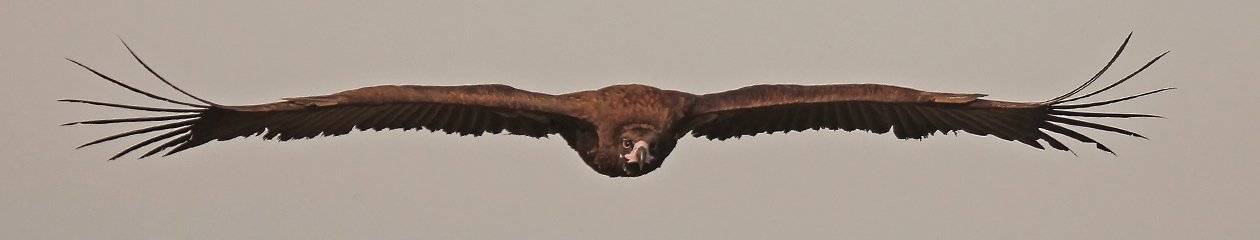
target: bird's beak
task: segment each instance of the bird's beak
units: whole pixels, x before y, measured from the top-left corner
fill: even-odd
[[[648,143],[644,141],[639,141],[634,144],[632,151],[625,156],[628,161],[627,163],[634,164],[639,164],[642,168],[642,166],[650,164],[654,158],[651,154],[648,148]]]

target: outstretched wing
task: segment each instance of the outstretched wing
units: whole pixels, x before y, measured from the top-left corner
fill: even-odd
[[[132,91],[160,100],[185,106],[190,108],[155,108],[66,98],[62,101],[174,114],[166,116],[109,119],[73,122],[64,125],[89,124],[106,124],[130,122],[171,122],[117,134],[86,143],[82,147],[133,135],[155,132],[166,132],[134,145],[113,156],[111,160],[150,144],[169,139],[141,156],[146,157],[172,147],[165,156],[212,141],[259,135],[266,139],[290,140],[346,134],[352,130],[421,129],[478,136],[485,133],[523,135],[537,138],[556,133],[565,128],[582,126],[590,124],[571,115],[563,97],[520,90],[504,85],[427,86],[373,86],[322,96],[287,98],[280,102],[243,106],[228,106],[216,104],[185,94],[206,104],[182,102],[148,93],[119,82],[77,62],[70,60],[100,77]],[[170,83],[153,73],[164,82]]]
[[[1082,112],[1069,110],[1110,104],[1172,89],[1166,88],[1128,97],[1091,103],[1075,104],[1070,103],[1098,94],[1126,81],[1145,69],[1164,55],[1155,58],[1139,69],[1111,85],[1082,96],[1071,98],[1096,80],[1110,67],[1128,43],[1127,39],[1106,66],[1087,82],[1073,91],[1046,102],[1026,103],[980,99],[984,94],[961,94],[928,92],[902,87],[873,84],[850,84],[811,86],[789,85],[759,85],[700,96],[687,120],[693,136],[723,140],[733,137],[750,136],[762,133],[801,131],[808,129],[865,130],[881,134],[891,131],[900,139],[922,139],[937,132],[946,133],[959,130],[978,135],[992,135],[1002,139],[1020,142],[1041,149],[1045,149],[1037,140],[1043,140],[1055,149],[1069,151],[1068,147],[1049,135],[1044,130],[1064,135],[1082,142],[1095,143],[1097,148],[1115,154],[1110,149],[1090,137],[1065,127],[1061,124],[1083,127],[1145,138],[1139,134],[1118,128],[1066,117],[1094,117],[1111,118],[1158,117],[1144,114]]]

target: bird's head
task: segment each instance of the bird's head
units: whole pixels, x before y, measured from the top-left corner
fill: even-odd
[[[618,138],[619,158],[618,162],[627,175],[632,176],[639,176],[650,172],[661,166],[664,158],[668,153],[663,152],[662,144],[664,139],[660,133],[651,129],[642,127],[633,127],[625,130]]]

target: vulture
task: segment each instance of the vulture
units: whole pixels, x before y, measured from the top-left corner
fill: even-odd
[[[1091,137],[1064,126],[1074,126],[1144,138],[1136,132],[1082,120],[1078,118],[1124,118],[1159,117],[1146,114],[1093,112],[1078,110],[1116,103],[1172,89],[1164,88],[1122,98],[1090,102],[1087,98],[1111,89],[1135,76],[1169,52],[1161,54],[1127,76],[1100,89],[1078,96],[1101,76],[1121,54],[1133,34],[1129,35],[1105,66],[1084,84],[1058,97],[1043,102],[1015,102],[984,99],[985,94],[929,92],[904,87],[876,84],[793,85],[784,84],[758,85],[702,95],[635,84],[615,85],[593,90],[556,95],[527,91],[500,84],[446,86],[386,85],[361,88],[328,95],[286,98],[278,102],[253,105],[220,105],[189,94],[157,74],[123,43],[136,61],[163,83],[197,102],[177,100],[152,94],[122,83],[76,61],[67,59],[101,78],[133,92],[182,107],[153,107],[64,98],[60,101],[161,113],[170,115],[69,122],[63,125],[151,122],[156,125],[112,135],[85,143],[79,148],[138,134],[162,132],[112,155],[110,161],[140,148],[164,141],[139,157],[147,157],[167,150],[165,156],[210,142],[253,136],[282,141],[346,134],[354,130],[420,129],[451,134],[480,136],[485,133],[519,135],[537,138],[558,134],[592,170],[610,177],[638,177],[659,168],[684,136],[721,140],[767,133],[826,129],[850,131],[859,130],[880,134],[891,132],[899,139],[920,139],[933,135],[960,131],[981,136],[990,135],[1044,150],[1043,142],[1056,150],[1072,151],[1049,133],[1062,135],[1113,154],[1112,150]]]

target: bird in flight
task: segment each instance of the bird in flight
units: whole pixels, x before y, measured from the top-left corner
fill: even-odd
[[[168,150],[165,156],[213,141],[261,135],[263,139],[289,140],[346,134],[354,130],[425,129],[452,134],[480,136],[485,133],[519,135],[539,138],[557,134],[596,172],[612,177],[637,177],[661,167],[680,139],[689,134],[693,137],[722,140],[766,133],[827,129],[851,131],[861,130],[879,134],[891,132],[899,139],[920,139],[939,133],[962,132],[1014,141],[1044,150],[1041,140],[1056,150],[1071,151],[1068,147],[1048,133],[1055,133],[1085,143],[1092,143],[1100,150],[1115,154],[1109,148],[1082,133],[1063,127],[1069,125],[1145,138],[1136,132],[1068,117],[1105,118],[1159,117],[1145,114],[1089,112],[1074,110],[1112,104],[1172,89],[1165,88],[1123,98],[1083,103],[1078,102],[1124,83],[1168,53],[1161,54],[1127,76],[1103,88],[1078,96],[1112,65],[1128,44],[1131,33],[1104,67],[1078,88],[1044,102],[1013,102],[983,99],[984,94],[940,93],[880,84],[788,85],[755,85],[727,91],[701,95],[634,84],[609,86],[600,89],[556,95],[527,91],[500,84],[449,86],[390,85],[367,87],[321,96],[285,98],[280,102],[236,106],[216,104],[185,92],[156,73],[125,45],[135,60],[163,83],[198,102],[180,101],[148,93],[111,78],[76,61],[66,58],[97,76],[133,92],[183,107],[162,108],[73,99],[61,101],[171,114],[163,116],[108,119],[73,122],[63,125],[153,122],[162,124],[116,134],[83,144],[80,148],[133,135],[165,131],[119,152],[111,160],[148,145],[167,140],[143,154],[140,159]]]

